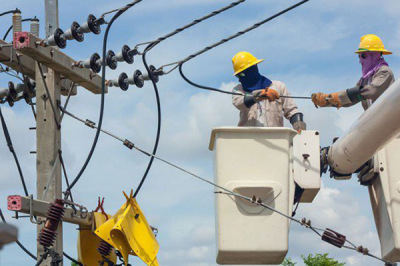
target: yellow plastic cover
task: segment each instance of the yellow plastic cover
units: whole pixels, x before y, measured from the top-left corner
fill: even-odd
[[[99,265],[99,262],[103,260],[102,256],[97,250],[101,241],[101,240],[98,236],[94,234],[92,228],[88,227],[80,227],[78,235],[78,241],[77,245],[78,251],[78,261],[86,266]],[[106,217],[101,213],[94,212],[95,226],[97,228],[106,222]],[[115,252],[111,252],[110,256],[108,256],[108,259],[115,264],[116,262],[116,257]]]
[[[99,237],[107,242],[115,248],[120,251],[124,259],[125,265],[127,265],[129,254],[137,256],[148,265],[157,266],[159,265],[156,257],[159,249],[159,245],[152,231],[135,198],[133,198],[133,192],[132,190],[129,197],[123,192],[127,200],[114,216],[97,229],[95,232]]]

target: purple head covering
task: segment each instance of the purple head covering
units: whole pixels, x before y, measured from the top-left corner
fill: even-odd
[[[366,55],[364,59],[360,54],[360,58],[359,62],[361,63],[362,67],[362,78],[364,79],[368,79],[375,74],[375,73],[380,67],[384,65],[388,66],[388,64],[381,55],[381,53],[379,52],[366,52],[362,54]]]

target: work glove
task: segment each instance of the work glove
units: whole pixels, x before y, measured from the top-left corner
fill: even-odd
[[[272,102],[278,99],[279,99],[279,95],[277,91],[273,89],[269,88],[265,88],[265,89],[258,91],[254,92],[253,95],[255,102],[259,102],[265,100],[269,100],[267,101]]]
[[[333,106],[339,108],[342,106],[341,102],[339,98],[339,94],[338,92],[329,94],[321,93],[320,92],[318,93],[312,94],[312,101],[315,105],[317,107],[322,107]]]
[[[300,133],[302,130],[306,130],[306,123],[303,121],[298,121],[292,124],[293,128],[293,129]]]

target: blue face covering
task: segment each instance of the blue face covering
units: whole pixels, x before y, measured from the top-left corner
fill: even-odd
[[[265,77],[259,74],[258,68],[257,65],[255,65],[243,71],[237,75],[242,86],[245,91],[250,92],[268,87],[272,84],[272,81]]]

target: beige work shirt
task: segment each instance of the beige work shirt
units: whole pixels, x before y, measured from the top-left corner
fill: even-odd
[[[395,80],[392,70],[388,66],[382,65],[376,72],[373,76],[368,79],[364,79],[362,78],[357,82],[356,86],[364,86],[360,91],[361,96],[362,100],[352,102],[349,97],[346,90],[339,92],[339,97],[343,107],[348,107],[353,105],[361,101],[362,105],[365,110],[375,101],[380,97],[380,96]]]
[[[273,102],[269,102],[267,99],[254,104],[249,108],[244,105],[244,96],[238,95],[233,95],[232,100],[233,104],[240,112],[238,126],[251,127],[283,127],[283,116],[289,120],[294,114],[299,113],[297,106],[292,98],[280,98]],[[279,95],[287,96],[291,95],[283,82],[279,81],[272,81],[270,88],[277,91]],[[234,87],[233,92],[251,95],[252,94],[244,91],[241,84]]]

